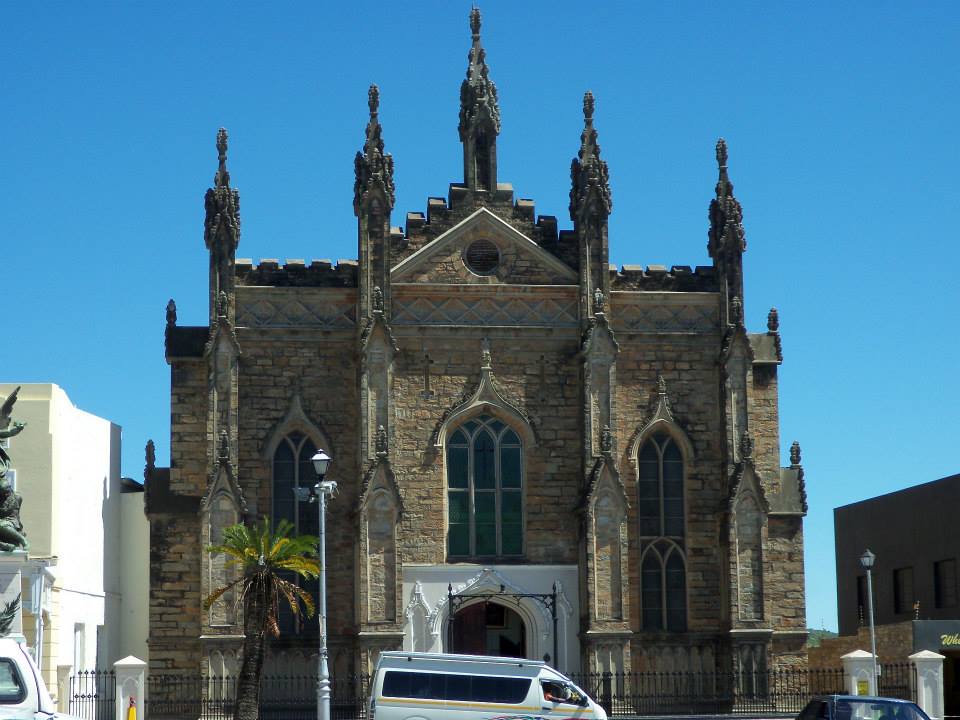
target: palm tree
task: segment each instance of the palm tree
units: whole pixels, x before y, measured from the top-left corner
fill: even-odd
[[[290,572],[309,579],[317,578],[320,571],[316,537],[304,535],[290,537],[292,523],[282,519],[273,532],[268,521],[265,517],[262,522],[251,527],[239,523],[223,529],[222,544],[207,547],[209,554],[226,554],[228,565],[242,569],[242,575],[226,585],[213,591],[204,601],[204,609],[208,608],[231,589],[239,589],[238,604],[243,603],[244,631],[243,659],[237,685],[234,720],[258,720],[260,683],[267,636],[277,637],[280,633],[278,614],[281,601],[286,602],[294,614],[301,613],[301,604],[308,618],[314,615],[314,603],[310,594],[291,581],[281,577],[280,572]]]

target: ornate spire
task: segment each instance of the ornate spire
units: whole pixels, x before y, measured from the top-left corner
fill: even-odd
[[[480,38],[481,18],[479,8],[473,7],[470,14],[470,24],[472,36],[472,45],[468,55],[468,66],[465,78],[461,85],[461,101],[458,132],[464,145],[465,181],[468,188],[496,191],[496,138],[500,131],[500,114],[496,86],[489,77],[489,72]]]
[[[718,166],[718,179],[715,190],[716,196],[711,202],[709,213],[710,225],[708,248],[709,255],[715,260],[722,254],[741,254],[746,248],[745,235],[742,224],[742,209],[734,194],[734,187],[729,178],[727,165],[728,155],[727,143],[721,137],[716,144],[716,155]]]
[[[368,91],[369,120],[366,129],[366,136],[363,150],[357,153],[355,160],[354,210],[356,215],[360,215],[364,202],[373,188],[379,188],[385,197],[388,209],[392,209],[395,201],[395,189],[393,177],[393,160],[391,155],[384,152],[384,144],[382,138],[382,128],[378,119],[379,101],[379,90],[377,85],[372,84]]]
[[[610,189],[607,163],[600,158],[600,149],[597,132],[593,125],[595,102],[592,92],[586,91],[583,101],[584,129],[581,135],[581,146],[577,157],[572,161],[571,172],[572,183],[569,208],[572,221],[577,221],[585,215],[609,215],[612,210],[612,197]]]
[[[240,236],[239,191],[230,187],[230,176],[226,166],[228,145],[228,137],[225,128],[220,128],[217,134],[216,146],[218,153],[218,169],[215,174],[213,187],[207,190],[205,198],[205,243],[209,249],[215,244],[224,242],[228,245],[226,249],[232,252],[236,249]]]

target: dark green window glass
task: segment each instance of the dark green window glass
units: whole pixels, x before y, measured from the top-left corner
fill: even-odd
[[[522,525],[518,524],[508,524],[504,523],[501,528],[501,533],[502,555],[517,555],[522,554]]]
[[[642,620],[643,630],[663,630],[662,583],[662,570],[659,556],[654,552],[649,552],[643,562],[641,572],[641,588]]]
[[[451,524],[469,524],[469,496],[466,492],[458,491],[451,491],[448,493],[449,513],[449,520]]]
[[[451,434],[446,449],[449,514],[448,549],[451,555],[499,556],[504,555],[521,555],[523,551],[523,458],[521,441],[515,432],[499,420],[483,415],[467,421]]]
[[[666,626],[669,631],[680,632],[686,631],[686,606],[685,571],[683,559],[677,552],[673,552],[667,560],[665,572],[666,580]]]
[[[468,448],[465,446],[449,446],[447,450],[448,487],[468,489]]]
[[[474,498],[475,508],[474,513],[477,524],[495,524],[496,500],[496,494],[492,491],[476,491]]]
[[[641,449],[638,458],[638,499],[640,526],[641,537],[664,537],[682,538],[685,533],[684,516],[683,459],[679,449],[668,435],[661,433],[649,439]]]
[[[450,524],[448,531],[448,553],[453,556],[466,556],[470,554],[470,544],[469,525],[456,525]]]
[[[475,527],[476,535],[476,555],[496,555],[496,549],[497,541],[495,524],[486,524],[476,523]]]
[[[520,492],[505,492],[502,493],[501,506],[501,516],[503,524],[522,524],[522,496]]]
[[[519,447],[501,447],[501,486],[504,488],[521,488],[521,451]]]
[[[476,488],[491,489],[496,488],[495,441],[488,431],[481,430],[477,435],[474,441],[474,483]]]

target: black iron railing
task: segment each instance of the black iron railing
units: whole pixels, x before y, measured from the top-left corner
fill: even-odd
[[[116,713],[115,704],[115,692],[116,686],[115,673],[111,670],[81,671],[70,677],[68,690],[69,696],[70,713],[85,720],[113,720]]]
[[[797,714],[813,696],[846,692],[843,669],[783,668],[748,672],[647,672],[574,674],[570,677],[603,707],[611,717],[670,715],[757,714]],[[190,719],[231,720],[236,696],[236,679],[178,675],[155,674],[147,676],[147,696],[142,703],[150,718],[157,720]],[[316,716],[316,675],[264,676],[261,681],[260,719],[265,720],[314,720]],[[82,672],[70,678],[70,713],[86,720],[112,720],[115,712],[115,680],[113,671]],[[370,688],[370,676],[363,673],[332,678],[331,711],[333,720],[365,720]],[[881,695],[911,700],[915,685],[914,670],[910,664],[883,664],[879,686]]]
[[[577,674],[571,677],[612,716],[688,714],[692,715],[725,714],[798,713],[813,695],[844,692],[844,675],[842,669],[784,669],[743,672],[647,672]]]

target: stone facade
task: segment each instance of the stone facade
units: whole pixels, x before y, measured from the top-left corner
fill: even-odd
[[[327,559],[332,674],[368,670],[383,649],[448,650],[469,647],[543,657],[567,671],[744,668],[806,662],[802,527],[806,504],[798,445],[785,469],[779,459],[777,368],[782,360],[776,311],[764,333],[748,334],[743,321],[743,228],[722,139],[717,145],[719,178],[710,208],[709,267],[609,266],[608,218],[613,208],[606,164],[599,155],[592,94],[584,96],[584,129],[573,167],[568,231],[498,180],[496,146],[501,117],[473,10],[470,60],[461,93],[460,126],[466,172],[445,199],[430,198],[426,213],[408,213],[404,231],[391,225],[394,197],[392,158],[384,152],[377,87],[370,89],[370,117],[362,150],[357,154],[354,210],[359,221],[357,262],[238,260],[239,194],[229,183],[226,132],[218,135],[219,168],[206,200],[205,240],[210,252],[209,325],[179,327],[172,300],[167,312],[166,355],[171,368],[171,465],[158,469],[148,451],[147,498],[152,537],[150,661],[153,669],[221,674],[235,667],[242,625],[235,610],[219,605],[203,612],[200,600],[227,572],[201,550],[229,523],[291,512],[307,523],[290,496],[290,484],[312,484],[302,453],[321,447],[335,458],[329,475],[340,483],[328,513]],[[305,662],[317,640],[305,627],[274,643],[275,664]],[[479,624],[480,641],[465,630],[468,617]]]

